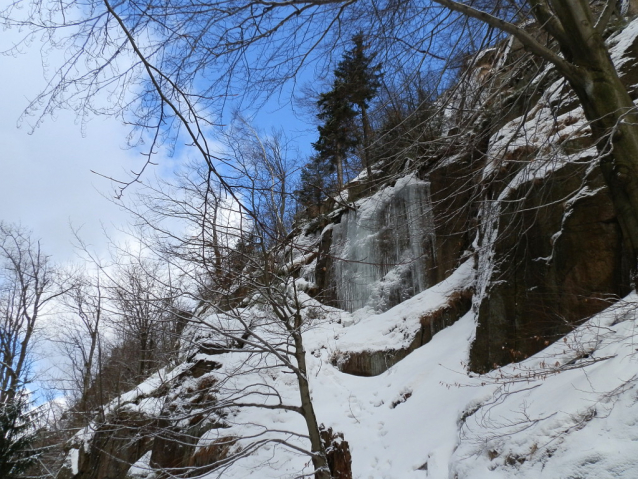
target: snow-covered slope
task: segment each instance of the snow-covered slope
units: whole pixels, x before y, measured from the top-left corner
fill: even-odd
[[[406,335],[394,333],[388,318],[394,317],[409,326],[410,318],[439,305],[446,293],[439,288],[438,293],[428,290],[383,314],[371,315],[352,324],[350,313],[332,312],[304,333],[309,362],[312,393],[319,421],[343,434],[351,450],[353,477],[362,479],[479,478],[635,478],[638,470],[638,351],[637,326],[638,296],[633,294],[599,314],[564,338],[531,358],[481,376],[466,373],[469,349],[475,330],[475,318],[471,312],[384,373],[374,377],[356,377],[341,372],[330,363],[332,355],[343,350],[402,347]],[[301,416],[289,411],[246,408],[233,410],[226,419],[227,428],[211,430],[199,440],[202,448],[224,437],[247,438],[251,436],[274,437],[282,435],[304,449],[306,440],[290,437],[305,433]],[[205,478],[292,478],[312,472],[307,456],[272,442],[220,471],[210,472]],[[161,372],[121,399],[117,407],[157,414],[166,396],[154,397],[154,391],[185,370],[182,365],[171,373]],[[263,382],[276,389],[284,402],[298,403],[295,380],[282,368],[272,367],[235,378],[234,389]],[[207,376],[219,376],[242,363],[235,353],[207,356],[200,353],[195,359],[215,361],[225,366]],[[148,477],[148,453],[131,470],[130,476]],[[238,450],[252,443],[252,439],[240,439],[232,445]],[[185,390],[195,389],[196,383],[186,382],[180,386]],[[180,397],[180,391],[173,390],[172,397]],[[371,333],[377,341],[369,342]]]
[[[599,173],[583,114],[564,85],[544,69],[533,82],[542,91],[526,117],[503,122],[486,146],[480,187],[467,195],[477,204],[456,216],[461,209],[438,211],[448,198],[441,199],[440,179],[448,182],[465,153],[445,158],[427,172],[413,170],[346,208],[327,214],[325,221],[290,241],[298,250],[282,268],[289,282],[297,271],[293,296],[300,308],[311,395],[318,421],[344,437],[352,458],[352,477],[359,479],[514,479],[638,478],[638,295],[625,293],[621,233]],[[159,418],[182,435],[173,442],[193,448],[191,465],[205,478],[289,479],[312,476],[306,425],[301,415],[280,405],[299,406],[299,381],[278,354],[291,343],[267,302],[249,294],[241,306],[230,312],[213,313],[213,306],[196,311],[184,334],[179,366],[163,370],[109,405],[106,413],[145,428]],[[141,441],[136,431],[122,437],[137,449],[128,476],[151,479],[162,475],[153,459],[161,454],[158,444],[166,429]],[[474,291],[472,310],[425,342],[414,343],[428,318],[466,291]],[[101,426],[97,423],[78,434],[70,446],[68,477],[85,468]],[[614,59],[624,68],[638,52],[638,19],[611,40]],[[367,377],[348,374],[346,364],[351,357],[383,357],[402,353]],[[259,352],[242,346],[246,329],[276,348]],[[448,220],[467,214],[460,229],[441,232],[437,214]],[[337,273],[333,302],[320,295],[329,275]],[[470,373],[471,349],[481,360],[487,374]],[[379,251],[380,231],[399,231],[384,251]],[[224,329],[243,339],[230,344],[218,330]],[[216,470],[207,470],[197,457],[218,461]],[[436,252],[447,252],[446,263],[436,264]],[[432,286],[432,278],[447,278]],[[238,460],[224,462],[234,452]],[[474,235],[465,245],[467,230]],[[522,361],[497,368],[513,359]]]
[[[521,363],[505,367],[483,376],[467,375],[466,370],[468,354],[475,327],[473,314],[469,313],[385,373],[375,377],[357,377],[344,374],[330,364],[330,356],[341,349],[352,349],[360,338],[360,347],[369,346],[369,324],[382,323],[388,316],[409,317],[437,304],[426,291],[407,303],[348,327],[334,323],[308,331],[306,335],[311,371],[313,396],[319,421],[343,433],[351,449],[353,477],[362,479],[459,478],[634,478],[638,472],[638,340],[636,336],[638,297],[633,294],[581,326],[563,340]],[[252,457],[225,471],[223,477],[292,478],[311,471],[307,458],[275,446],[268,446]],[[290,412],[240,411],[235,418],[236,426],[225,432],[245,436],[247,423],[278,425],[278,429],[303,432],[302,420]],[[295,397],[294,385],[282,374],[271,383],[291,399]],[[380,333],[386,341],[377,340],[376,347],[399,347],[404,339],[400,336]]]

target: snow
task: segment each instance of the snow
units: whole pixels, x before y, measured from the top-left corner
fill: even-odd
[[[495,254],[494,249],[498,235],[499,227],[500,209],[501,205],[500,202],[484,202],[479,211],[479,218],[480,222],[479,231],[472,246],[477,253],[477,271],[475,289],[475,294],[473,300],[476,309],[482,300],[487,294],[494,271],[497,267],[494,260]],[[482,236],[482,241],[478,236]],[[482,242],[485,246],[480,246]]]
[[[363,169],[358,175],[347,183],[346,186],[347,187],[352,184],[363,181],[368,179],[367,178],[368,174],[366,169]],[[372,169],[371,171],[373,176],[377,176],[383,174],[383,170],[376,169]]]
[[[447,477],[448,461],[457,441],[456,421],[464,406],[470,391],[457,388],[449,388],[442,384],[449,380],[451,370],[462,371],[462,362],[467,360],[469,342],[474,332],[473,316],[469,314],[453,326],[436,335],[432,342],[416,351],[382,375],[370,378],[350,377],[326,366],[322,383],[330,381],[330,387],[314,386],[319,418],[329,418],[329,425],[342,432],[349,443],[353,459],[353,470],[357,478],[402,478]],[[427,462],[428,474],[421,469]]]
[[[188,367],[184,364],[181,364],[169,371],[165,367],[152,375],[133,389],[119,396],[104,406],[103,414],[108,415],[118,410],[126,410],[150,416],[154,416],[159,414],[163,404],[164,398],[153,394],[163,385],[177,377]],[[77,468],[79,448],[83,447],[85,452],[89,452],[90,443],[98,427],[97,422],[93,422],[76,433],[74,437],[70,440],[70,444],[78,447],[70,450],[71,466]]]
[[[452,292],[465,289],[473,283],[474,277],[473,260],[468,260],[447,279],[431,288],[403,302],[386,312],[379,314],[375,314],[369,309],[362,309],[353,314],[355,326],[347,327],[335,332],[335,338],[338,342],[338,349],[346,352],[375,351],[405,347],[410,344],[421,327],[420,318],[425,314],[436,309],[446,302],[447,298]]]
[[[544,351],[522,363],[505,367],[487,377],[479,378],[481,382],[491,382],[498,386],[491,398],[462,425],[460,445],[452,458],[453,470],[461,478],[503,477],[542,478],[631,478],[638,470],[638,433],[635,426],[638,421],[637,391],[638,361],[636,354],[636,328],[638,297],[633,293],[617,305],[611,307]]]
[[[73,448],[72,447],[69,451],[67,458],[68,462],[70,465],[71,470],[74,475],[78,473],[79,471],[78,463],[79,457],[79,449]]]
[[[638,405],[638,365],[636,331],[638,296],[633,294],[604,311],[555,344],[520,364],[510,365],[480,377],[466,372],[469,348],[475,332],[475,318],[471,312],[384,373],[374,377],[355,377],[341,372],[331,364],[331,356],[340,351],[381,350],[406,346],[406,335],[390,331],[395,324],[415,325],[418,316],[440,305],[451,291],[467,286],[474,275],[471,262],[466,262],[446,281],[383,313],[360,312],[356,323],[344,328],[352,314],[329,309],[324,317],[312,321],[304,335],[314,403],[319,421],[344,434],[352,454],[355,479],[484,478],[633,478],[638,468]],[[202,447],[224,437],[284,438],[296,448],[309,448],[303,436],[305,426],[301,416],[290,411],[243,408],[233,410],[226,429],[212,429],[199,441]],[[272,442],[223,470],[223,478],[293,478],[312,471],[307,456]],[[230,390],[258,384],[275,386],[284,403],[298,404],[295,379],[282,368],[273,367],[250,373],[246,367],[247,358],[236,354],[215,355],[228,373],[242,363],[244,373],[225,386]],[[235,447],[249,448],[252,440],[239,440]],[[207,474],[208,479],[219,477],[217,472]]]
[[[625,55],[630,49],[638,36],[638,19],[634,19],[630,24],[625,27],[622,31],[611,39],[610,40],[611,47],[610,49],[611,57],[618,69],[625,63],[629,61],[636,61],[632,58]]]
[[[580,162],[597,157],[595,146],[568,154],[563,147],[571,141],[590,136],[591,132],[589,125],[585,118],[582,108],[576,107],[572,110],[557,116],[552,105],[570,100],[563,91],[564,80],[560,79],[549,86],[537,104],[528,115],[527,120],[521,125],[521,118],[515,118],[500,129],[491,139],[488,151],[488,163],[483,172],[483,180],[497,174],[509,164],[514,164],[517,168],[517,173],[508,181],[508,185],[501,194],[500,199],[504,199],[519,186],[530,181],[542,179],[571,162]],[[528,161],[532,156],[534,161]]]
[[[320,421],[344,434],[352,452],[354,477],[403,479],[416,478],[538,478],[600,477],[633,478],[638,469],[637,394],[638,361],[635,342],[637,296],[633,295],[588,322],[561,341],[522,363],[505,367],[486,376],[468,376],[465,367],[475,326],[472,312],[383,374],[375,377],[354,377],[340,372],[329,363],[330,354],[339,348],[352,349],[357,327],[362,334],[358,344],[366,344],[365,331],[369,324],[388,315],[416,315],[424,310],[426,295],[420,295],[403,305],[344,330],[351,334],[327,337],[321,328],[309,330],[306,341],[309,351],[314,401]],[[250,460],[250,466],[225,471],[224,477],[294,477],[293,470],[308,462],[304,458],[273,448]],[[260,418],[260,423],[276,424],[278,429],[304,430],[300,418],[292,413],[253,411],[243,420]],[[385,340],[368,347],[397,347],[404,343],[402,338],[385,335]]]
[[[482,376],[466,372],[469,349],[475,333],[475,319],[472,311],[378,377],[359,377],[345,374],[331,364],[331,357],[341,351],[386,350],[405,346],[421,315],[439,306],[451,292],[471,284],[474,277],[472,261],[465,262],[447,280],[380,314],[368,309],[353,314],[322,306],[321,315],[308,313],[319,305],[302,293],[307,325],[304,335],[313,401],[319,422],[343,434],[351,450],[354,479],[457,479],[615,478],[634,478],[638,467],[638,365],[637,346],[638,296],[633,294],[599,314],[556,343],[521,363],[510,365]],[[253,388],[255,401],[264,404],[299,404],[295,377],[266,356],[228,353],[207,357],[223,364],[223,368],[212,373],[221,377],[237,371],[217,387],[220,395]],[[291,411],[247,407],[229,409],[225,428],[209,430],[199,441],[200,448],[222,438],[240,438],[233,448],[247,450],[254,446],[254,438],[283,440],[295,448],[308,450],[303,417]],[[207,473],[206,478],[291,479],[312,471],[308,456],[286,446],[270,442],[221,471]],[[187,367],[183,365],[172,371],[156,375],[116,402],[122,406],[139,408],[149,414],[157,414],[157,406],[144,401],[169,378],[174,378]],[[181,391],[196,389],[198,379],[190,378],[170,392],[171,401],[180,401]],[[133,477],[145,477],[146,455],[133,467]],[[263,317],[265,310],[262,306],[245,309],[242,314]],[[279,396],[263,397],[264,386],[275,388]],[[71,466],[77,471],[77,449],[71,449]],[[278,336],[270,324],[261,334]],[[210,325],[223,320],[211,314],[206,320]],[[195,359],[208,358],[200,353]]]
[[[594,153],[591,149],[568,156],[560,147],[561,142],[589,134],[580,108],[556,117],[550,105],[563,100],[563,81],[557,81],[546,91],[524,126],[512,121],[494,136],[488,153],[493,161],[485,175],[497,174],[503,162],[503,152],[530,147],[537,151],[536,162],[527,162],[497,200],[483,203],[480,213],[481,237],[475,241],[476,259],[464,262],[448,279],[435,286],[418,279],[413,296],[390,309],[377,293],[383,281],[397,283],[398,270],[371,271],[362,266],[345,266],[339,271],[344,281],[337,288],[351,312],[328,307],[299,292],[305,323],[303,335],[313,402],[319,422],[344,434],[352,455],[354,479],[584,479],[634,479],[638,474],[638,295],[633,293],[607,308],[546,349],[520,363],[508,365],[482,376],[466,371],[477,320],[472,311],[380,375],[367,378],[345,374],[332,364],[336,354],[397,350],[410,344],[419,327],[419,318],[443,304],[452,292],[474,286],[476,305],[489,289],[495,268],[493,246],[498,233],[500,202],[519,185],[542,177],[572,161],[586,161]],[[205,478],[246,479],[291,479],[313,472],[308,456],[301,451],[309,448],[303,417],[292,411],[254,407],[229,407],[223,428],[210,429],[199,441],[200,448],[225,438],[238,438],[233,450],[252,451],[236,463],[207,474]],[[339,249],[331,253],[362,263],[410,264],[427,256],[411,237],[403,236],[407,248],[391,247],[393,257],[377,258],[374,235],[392,203],[402,198],[408,205],[406,214],[421,239],[431,234],[429,184],[414,177],[408,177],[356,204],[357,211],[344,213],[341,224],[332,226]],[[243,391],[245,399],[263,405],[300,404],[295,376],[274,355],[235,352],[209,356],[199,353],[193,359],[213,360],[223,365],[209,376],[223,379],[214,386],[221,399]],[[107,412],[123,407],[156,416],[168,400],[185,407],[184,391],[196,389],[202,378],[184,380],[165,397],[158,393],[166,382],[179,377],[189,366],[186,362],[171,370],[162,371],[107,406]],[[200,323],[189,327],[183,335],[181,359],[192,355],[196,342],[215,336],[216,328],[239,321],[231,315],[201,312]],[[236,310],[242,321],[253,326],[260,336],[275,343],[284,334],[262,303]],[[314,263],[309,251],[316,247],[320,234],[300,237],[297,250],[290,256],[288,265],[301,268],[307,284]],[[638,36],[638,19],[615,39],[612,54],[618,63]],[[79,444],[87,445],[92,427],[79,432],[68,456],[73,472],[78,470]],[[147,453],[131,468],[130,475],[144,478],[150,457]],[[583,188],[575,195],[592,195],[596,191]]]
[[[147,477],[151,469],[150,467],[151,451],[147,451],[138,461],[133,464],[127,473],[127,479],[139,479]]]

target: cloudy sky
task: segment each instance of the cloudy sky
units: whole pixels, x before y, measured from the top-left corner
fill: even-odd
[[[0,146],[0,220],[22,224],[42,240],[44,249],[59,263],[73,258],[71,225],[81,229],[81,236],[100,250],[105,244],[102,226],[117,236],[117,228],[127,222],[128,216],[113,200],[113,187],[109,181],[91,172],[93,170],[105,175],[121,179],[126,177],[126,171],[139,169],[144,160],[139,153],[125,148],[127,129],[114,119],[96,118],[81,127],[73,112],[61,111],[53,118],[47,118],[32,134],[30,126],[36,119],[30,118],[19,121],[22,112],[45,84],[38,45],[34,45],[31,49],[16,57],[0,56]],[[16,40],[16,33],[11,31],[0,32],[0,50],[6,50]],[[151,172],[156,175],[171,169],[171,160],[160,159],[164,164]]]
[[[106,257],[108,241],[104,231],[116,242],[125,238],[120,229],[125,229],[130,217],[114,198],[114,185],[102,176],[127,179],[131,171],[138,171],[146,160],[139,152],[126,148],[126,137],[129,130],[115,119],[93,118],[81,125],[73,112],[60,110],[54,117],[48,117],[33,131],[32,126],[37,118],[21,118],[23,111],[46,85],[40,52],[41,45],[35,43],[19,55],[0,55],[0,221],[19,224],[32,231],[34,237],[41,239],[44,252],[52,256],[54,263],[61,264],[77,261],[72,228],[79,229],[81,237],[98,256]],[[255,125],[268,133],[271,126],[284,127],[290,139],[299,141],[307,150],[316,133],[316,127],[305,123],[291,113],[289,108],[278,108],[277,99],[273,99],[272,106],[264,110]],[[182,148],[180,158],[156,157],[154,161],[160,163],[145,172],[144,181],[153,181],[154,177],[169,178],[180,162],[197,159],[196,152]],[[45,340],[38,345],[38,376],[45,379],[60,361]],[[0,53],[8,50],[20,39],[16,31],[0,31]],[[135,187],[126,191],[125,201],[135,198]],[[47,57],[47,63],[54,66],[57,62],[55,57]],[[300,155],[302,162],[307,152]]]
[[[0,146],[0,220],[22,224],[42,240],[45,251],[52,255],[57,262],[66,262],[74,257],[71,226],[81,229],[81,237],[99,250],[105,247],[103,227],[117,236],[117,228],[126,223],[129,217],[113,200],[113,186],[110,181],[91,172],[96,171],[106,176],[124,179],[131,170],[138,171],[145,159],[137,152],[126,148],[127,128],[114,119],[94,118],[84,125],[79,124],[73,111],[61,111],[53,118],[47,118],[32,134],[31,127],[36,118],[20,119],[23,110],[45,85],[38,43],[22,54],[17,56],[0,56]],[[301,122],[289,110],[273,107],[265,109],[256,125],[268,133],[273,122],[286,128],[289,139],[300,141],[307,151],[316,131],[315,127]],[[147,173],[145,179],[155,176],[170,175],[178,161],[164,157],[154,159],[161,164]],[[8,49],[18,40],[17,31],[0,31],[0,52]],[[55,65],[55,58],[47,58],[49,64]],[[134,191],[127,191],[127,197],[132,198]],[[184,159],[195,154],[186,152]]]

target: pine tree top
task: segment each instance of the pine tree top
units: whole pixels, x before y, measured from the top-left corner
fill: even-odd
[[[380,64],[373,65],[373,57],[366,54],[367,47],[364,43],[364,36],[361,31],[352,38],[354,44],[353,48],[345,52],[342,60],[337,66],[335,70],[335,83],[340,82],[346,86],[347,95],[348,101],[356,105],[360,108],[368,106],[368,102],[374,98],[381,84]]]

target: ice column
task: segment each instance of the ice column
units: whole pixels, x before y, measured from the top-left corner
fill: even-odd
[[[410,176],[400,180],[395,184],[360,202],[356,211],[349,211],[343,215],[340,223],[334,226],[331,253],[334,259],[332,273],[338,300],[343,308],[352,311],[368,305],[379,311],[385,310],[427,288],[427,268],[434,263],[434,230],[432,208],[430,200],[429,183]]]

